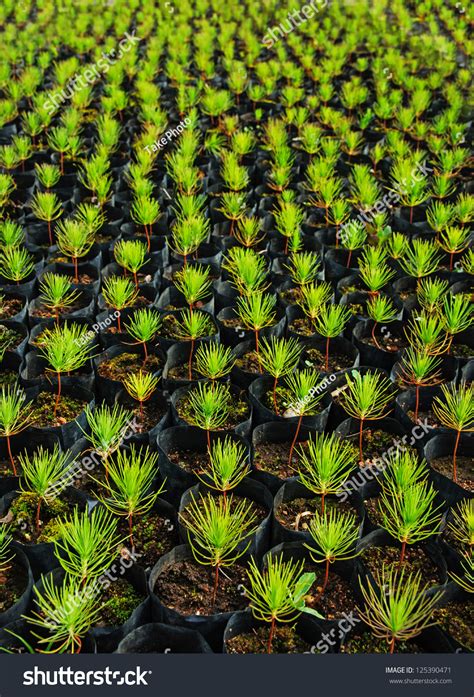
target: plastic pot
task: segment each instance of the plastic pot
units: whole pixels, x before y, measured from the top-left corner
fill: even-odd
[[[114,653],[121,654],[139,654],[184,653],[188,654],[195,653],[213,653],[211,648],[199,632],[181,627],[170,626],[162,623],[150,623],[142,626],[132,631],[123,638]]]

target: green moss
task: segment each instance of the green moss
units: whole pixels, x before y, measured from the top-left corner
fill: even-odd
[[[38,534],[36,530],[36,513],[38,498],[36,494],[29,492],[23,492],[13,501],[10,507],[10,513],[14,526],[17,531],[17,536],[23,543],[36,543],[51,542],[59,538],[59,520],[63,517],[70,513],[70,506],[69,502],[57,498],[47,503],[41,501],[40,518],[40,528]]]
[[[107,603],[102,612],[102,621],[105,626],[119,626],[123,624],[127,621],[134,610],[142,601],[144,597],[136,591],[132,585],[127,580],[122,578],[112,582],[105,592],[103,598]]]

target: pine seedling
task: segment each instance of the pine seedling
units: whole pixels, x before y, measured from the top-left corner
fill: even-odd
[[[35,166],[35,173],[38,180],[43,186],[44,188],[48,190],[54,187],[59,181],[61,176],[60,167],[57,165],[46,163],[42,164],[36,163]]]
[[[399,381],[403,386],[415,386],[415,401],[414,422],[418,423],[419,397],[419,391],[420,387],[433,386],[440,383],[442,379],[441,372],[437,369],[441,364],[441,360],[435,356],[432,356],[409,346],[404,352],[399,363],[400,372],[399,375]]]
[[[416,482],[401,492],[391,479],[384,479],[380,499],[380,511],[382,515],[382,526],[396,539],[401,542],[400,565],[404,562],[406,546],[420,542],[438,533],[441,520],[441,505],[435,506],[436,491],[427,480]]]
[[[314,282],[301,287],[301,296],[296,301],[306,315],[310,320],[314,328],[316,329],[318,319],[322,307],[330,301],[333,292],[330,284],[326,282],[316,283]]]
[[[140,418],[143,419],[143,404],[151,398],[156,389],[159,379],[151,373],[140,370],[138,372],[128,375],[123,381],[124,387],[129,395],[134,399],[139,402],[139,410]]]
[[[468,548],[467,553],[471,556],[474,545],[474,499],[464,499],[452,508],[452,520],[448,523],[448,527],[451,533],[460,545]]]
[[[458,294],[446,293],[443,299],[442,314],[442,318],[445,329],[449,337],[449,347],[451,346],[454,335],[462,332],[468,329],[474,323],[474,309],[470,298],[462,294]]]
[[[211,448],[210,435],[210,431],[220,428],[225,424],[228,418],[229,409],[231,401],[231,394],[228,386],[220,383],[198,383],[196,387],[191,389],[188,394],[188,400],[190,412],[188,419],[191,424],[206,431],[208,448]]]
[[[359,526],[355,515],[349,512],[344,513],[332,508],[324,513],[315,512],[314,517],[310,520],[309,531],[312,541],[303,545],[309,549],[312,560],[316,563],[325,563],[325,574],[323,584],[318,597],[322,596],[326,588],[329,576],[330,564],[339,561],[351,559],[359,555],[356,546],[359,535]]]
[[[128,322],[124,326],[125,330],[131,337],[135,339],[137,345],[143,345],[144,355],[144,364],[148,359],[147,343],[153,340],[160,330],[162,323],[162,318],[157,312],[147,308],[143,308],[135,311]]]
[[[364,463],[362,446],[364,422],[368,420],[377,420],[385,417],[391,410],[388,405],[394,394],[391,382],[382,375],[369,371],[363,375],[357,371],[352,371],[352,377],[348,374],[346,375],[347,389],[340,394],[341,405],[348,414],[360,421],[359,436],[359,454],[360,462]]]
[[[25,240],[25,234],[21,225],[11,220],[7,219],[0,222],[0,246],[4,248],[13,248],[21,246]]]
[[[227,494],[239,484],[250,473],[250,463],[248,459],[245,447],[239,443],[226,436],[224,440],[218,439],[209,449],[209,462],[197,476],[204,484],[220,493],[226,499]]]
[[[448,350],[449,346],[449,338],[445,330],[445,326],[442,317],[438,314],[430,314],[426,311],[421,311],[420,314],[409,320],[405,333],[407,339],[414,349],[426,354],[434,356],[440,355]]]
[[[448,281],[436,278],[425,278],[420,281],[417,292],[417,297],[421,306],[427,313],[431,314],[438,313],[442,305],[443,299],[447,292],[449,285]]]
[[[325,360],[325,367],[326,373],[329,369],[329,349],[330,339],[339,336],[343,331],[351,316],[350,310],[346,307],[341,305],[324,304],[320,309],[319,315],[315,318],[315,324],[317,332],[326,339]]]
[[[63,209],[59,199],[55,193],[47,192],[37,192],[30,202],[31,209],[35,217],[43,221],[47,222],[50,247],[54,244],[51,226],[51,222],[59,218],[63,214]]]
[[[72,306],[80,296],[79,292],[71,288],[71,279],[65,276],[59,274],[47,272],[43,276],[39,284],[40,293],[40,297],[43,304],[55,316],[56,324],[59,324],[59,314]]]
[[[429,584],[422,585],[422,572],[408,573],[405,567],[399,568],[395,566],[383,566],[381,570],[374,571],[375,585],[359,580],[364,602],[364,607],[357,610],[360,616],[371,629],[375,637],[386,640],[389,645],[389,653],[393,655],[396,641],[408,641],[413,639],[421,633],[424,629],[436,623],[431,620],[434,610],[443,594],[443,590],[430,596],[426,594]]]
[[[107,306],[118,312],[117,321],[118,330],[121,334],[122,330],[120,315],[122,310],[135,304],[138,296],[138,292],[133,282],[128,278],[113,276],[104,279],[104,284],[102,290],[102,295]]]
[[[428,240],[414,239],[407,248],[404,256],[399,259],[400,264],[407,274],[418,279],[419,285],[420,279],[433,273],[437,270],[441,259],[437,244]]]
[[[110,455],[118,449],[122,442],[129,423],[133,415],[131,411],[124,409],[120,404],[114,404],[112,407],[104,403],[93,409],[88,406],[85,411],[85,415],[88,427],[87,431],[83,431],[85,437],[90,444],[92,451],[97,453],[102,458],[107,478],[108,476],[108,469],[107,462]]]
[[[153,224],[157,221],[161,214],[159,203],[158,201],[150,196],[138,196],[133,202],[130,210],[130,214],[134,222],[140,225],[143,225],[147,241],[147,251],[150,252]]]
[[[296,562],[291,559],[287,562],[283,562],[283,557],[269,556],[266,568],[261,572],[252,557],[247,572],[250,587],[245,587],[245,593],[250,601],[250,608],[254,617],[258,620],[264,621],[270,624],[269,636],[267,646],[267,653],[271,654],[273,638],[277,622],[294,622],[302,612],[321,618],[320,614],[311,608],[306,607],[304,598],[315,581],[315,573],[303,573],[304,561]]]
[[[150,511],[159,495],[164,489],[164,482],[157,491],[152,491],[152,486],[157,474],[158,453],[152,452],[148,446],[142,446],[138,449],[133,443],[128,450],[118,450],[109,463],[109,479],[105,482],[94,481],[106,489],[106,496],[98,496],[99,499],[110,512],[127,520],[129,541],[132,549],[134,548],[133,529],[133,521],[136,517],[145,515]]]
[[[234,233],[236,239],[244,248],[251,248],[257,246],[264,238],[265,234],[261,228],[261,219],[256,217],[246,217],[244,216],[238,219],[237,226]]]
[[[69,577],[78,581],[82,587],[102,575],[105,569],[109,568],[117,556],[117,550],[121,542],[120,537],[116,534],[117,522],[109,511],[97,505],[90,514],[88,511],[80,512],[76,507],[70,516],[58,522],[59,536],[54,540],[55,554],[61,566],[65,570]]]
[[[89,330],[85,326],[74,323],[70,325],[66,323],[63,327],[55,325],[48,333],[48,338],[38,349],[39,355],[45,359],[48,364],[46,370],[57,374],[58,388],[55,402],[54,411],[55,416],[59,406],[61,394],[61,375],[82,368],[91,357],[92,344]]]
[[[183,294],[188,305],[191,313],[198,302],[202,302],[210,293],[212,282],[210,278],[210,268],[202,266],[194,266],[188,265],[177,272],[174,276],[174,282],[176,289]]]
[[[175,334],[178,339],[185,341],[190,341],[190,350],[188,362],[188,379],[192,381],[192,362],[195,344],[196,340],[203,337],[209,336],[214,333],[215,329],[212,321],[208,315],[200,311],[192,311],[190,308],[181,312],[175,330]]]
[[[298,473],[299,479],[306,488],[321,497],[321,513],[325,514],[325,500],[326,496],[337,493],[340,489],[342,484],[346,481],[356,465],[353,446],[334,434],[316,434],[310,438],[304,447],[296,448],[299,458]]]
[[[350,268],[353,252],[358,249],[362,248],[367,238],[367,233],[364,224],[357,220],[351,220],[345,225],[344,229],[340,229],[341,241],[343,246],[349,252],[346,264],[346,268]]]
[[[260,372],[262,372],[262,367],[259,348],[259,332],[264,328],[272,325],[275,320],[275,313],[274,309],[276,302],[275,296],[268,294],[258,293],[256,294],[238,298],[236,311],[239,319],[245,328],[254,332],[255,338],[255,348]]]
[[[31,615],[26,617],[27,622],[39,628],[41,633],[37,635],[39,646],[44,646],[44,650],[39,653],[54,654],[69,653],[73,654],[80,653],[84,637],[91,628],[99,622],[105,603],[97,601],[97,594],[88,586],[80,587],[78,581],[66,576],[61,585],[57,585],[53,576],[44,576],[43,581],[43,587],[42,591],[35,587],[37,610],[32,611]]]
[[[57,245],[59,250],[66,256],[71,258],[74,265],[74,283],[79,283],[78,272],[78,259],[86,256],[91,249],[94,243],[94,233],[89,230],[83,223],[73,219],[68,219],[60,221],[56,227],[57,235]]]
[[[22,479],[20,484],[22,492],[35,494],[36,502],[35,526],[37,534],[40,530],[41,504],[48,505],[57,498],[61,491],[72,483],[72,474],[70,469],[71,459],[69,452],[60,452],[59,447],[56,443],[52,452],[45,449],[41,446],[31,455],[25,453],[17,456],[22,469]]]
[[[366,306],[368,317],[373,320],[371,335],[375,345],[379,350],[383,350],[376,338],[375,334],[376,328],[379,323],[387,324],[394,321],[398,314],[393,302],[390,297],[381,294],[370,297]]]
[[[454,256],[463,252],[468,247],[470,236],[470,230],[466,227],[450,226],[441,231],[438,243],[439,245],[450,257],[449,271],[453,271],[453,264]]]
[[[264,338],[261,343],[261,350],[260,363],[264,370],[270,374],[273,378],[273,402],[276,415],[279,415],[279,412],[276,397],[276,391],[278,379],[293,372],[296,368],[299,362],[302,351],[302,347],[296,339],[288,338],[290,339],[270,337],[272,338],[268,341]]]
[[[288,271],[291,279],[294,284],[301,288],[306,286],[315,281],[318,272],[320,268],[320,261],[317,254],[314,252],[301,252],[297,253],[292,253],[290,256],[288,265],[284,265]]]
[[[187,530],[189,543],[194,557],[198,563],[214,569],[214,582],[211,606],[215,606],[218,589],[219,575],[221,568],[230,567],[245,554],[251,543],[250,537],[254,534],[257,528],[256,517],[251,505],[245,500],[241,500],[234,505],[232,496],[228,499],[207,495],[197,502],[194,498],[180,517]]]
[[[291,467],[293,452],[300,430],[303,417],[308,414],[317,413],[320,401],[322,400],[324,392],[318,388],[321,386],[316,371],[303,369],[294,371],[286,377],[285,384],[289,391],[289,398],[290,406],[284,414],[285,417],[299,416],[295,433],[290,449],[288,463],[289,467]]]
[[[205,343],[200,344],[195,355],[195,367],[197,372],[212,381],[222,378],[228,375],[231,371],[236,359],[229,347],[225,347],[217,342],[210,342],[209,344]]]
[[[247,194],[240,192],[225,192],[221,194],[221,206],[215,210],[223,213],[226,218],[231,221],[229,233],[230,237],[234,235],[234,231],[235,223],[243,219],[247,210]]]
[[[14,282],[18,285],[32,274],[35,268],[34,260],[32,254],[26,249],[18,247],[6,247],[0,251],[0,275],[6,279]]]
[[[17,476],[17,472],[15,463],[11,449],[11,438],[26,429],[31,424],[31,403],[25,404],[26,396],[25,392],[21,388],[3,385],[1,388],[0,399],[0,436],[5,437],[7,445],[8,454],[14,475]]]
[[[468,385],[463,380],[458,387],[452,386],[441,385],[442,395],[434,398],[432,408],[436,417],[444,427],[457,431],[453,455],[453,480],[457,483],[457,464],[456,457],[461,433],[474,431],[474,385]]]
[[[139,288],[137,275],[140,270],[147,262],[146,258],[147,252],[146,245],[138,240],[119,240],[114,247],[114,257],[119,266],[132,273],[136,289]]]

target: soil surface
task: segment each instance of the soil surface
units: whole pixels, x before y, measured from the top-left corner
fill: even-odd
[[[97,602],[105,602],[106,604],[101,611],[101,619],[97,626],[102,627],[117,627],[125,623],[135,609],[145,598],[145,596],[137,592],[133,586],[124,578],[119,578],[111,583],[101,594],[100,598]]]
[[[158,355],[149,354],[148,359],[145,363],[142,356],[136,353],[132,353],[124,352],[110,359],[104,361],[99,364],[97,369],[100,376],[107,379],[117,381],[122,381],[128,376],[141,370],[156,373],[162,366],[162,362]]]
[[[456,641],[468,651],[474,651],[474,603],[470,602],[455,602],[438,609],[433,613],[433,617],[439,624],[441,628],[445,631]]]
[[[458,455],[456,458],[457,474],[457,484],[468,491],[474,491],[474,459],[471,457]],[[430,460],[430,465],[438,472],[452,480],[453,478],[453,458],[450,456],[447,457],[437,458]]]
[[[431,560],[422,548],[407,545],[403,565],[404,565],[405,573],[422,572],[422,581],[424,584],[437,585],[443,582],[440,571]],[[401,552],[400,548],[385,546],[378,547],[373,546],[364,550],[361,555],[362,560],[373,574],[375,570],[381,572],[383,564],[387,567],[392,566],[399,567],[400,556]]]
[[[0,615],[14,605],[21,597],[27,587],[28,581],[28,574],[25,568],[19,564],[14,559],[9,562],[9,567],[5,570],[0,572]]]
[[[48,392],[40,392],[34,401],[31,413],[32,419],[35,427],[59,427],[76,419],[84,410],[87,405],[85,400],[76,399],[68,395],[62,395],[55,415],[54,408],[56,400],[56,394]]]
[[[289,455],[291,447],[291,442],[275,443],[261,443],[255,447],[254,454],[254,464],[257,469],[270,473],[282,479],[297,476],[298,472],[298,465],[300,460],[299,453],[299,449],[304,448],[305,441],[296,442],[293,452],[291,466],[289,464]]]
[[[133,524],[133,534],[134,552],[137,556],[137,563],[141,566],[145,568],[153,567],[160,557],[169,552],[175,546],[180,543],[176,523],[154,512],[145,515],[135,517]],[[130,549],[128,521],[124,518],[120,518],[118,526],[118,535],[124,540],[124,544]]]
[[[286,528],[295,531],[304,532],[308,532],[310,523],[316,510],[321,511],[321,497],[318,496],[311,499],[301,498],[294,499],[280,504],[275,511],[275,518]],[[342,502],[335,498],[325,497],[325,511],[335,508],[339,512],[350,512],[356,515],[355,510],[349,502]]]
[[[226,644],[227,653],[232,654],[263,654],[267,653],[270,627],[263,626],[255,629],[252,632],[238,635],[228,640]],[[271,654],[296,654],[309,653],[312,647],[297,634],[294,626],[282,625],[275,627],[272,641]]]
[[[304,361],[307,366],[315,369],[320,372],[326,372],[333,373],[352,367],[354,360],[345,354],[331,351],[331,341],[329,347],[329,356],[328,367],[326,370],[326,362],[325,353],[314,348],[305,349],[303,356]]]
[[[214,570],[207,566],[203,566],[192,560],[182,560],[168,567],[158,578],[155,584],[154,591],[164,605],[184,615],[211,615],[224,612],[233,612],[244,609],[249,604],[243,592],[243,587],[248,584],[246,565],[237,562],[230,566],[224,568],[220,573],[215,605],[211,604],[214,585]]]
[[[22,309],[24,305],[24,301],[18,298],[6,298],[4,297],[0,305],[0,319],[8,319],[18,314]]]
[[[349,654],[362,653],[389,653],[390,646],[388,641],[384,639],[378,639],[368,632],[361,635],[348,638],[347,642],[341,645],[340,652]],[[422,649],[413,641],[406,642],[402,641],[396,641],[395,646],[394,653],[422,653]]]

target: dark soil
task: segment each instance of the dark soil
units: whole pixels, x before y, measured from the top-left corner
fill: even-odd
[[[226,646],[227,653],[232,654],[266,654],[269,637],[270,625],[259,627],[250,633],[241,634],[234,637],[227,641]],[[294,626],[285,625],[275,626],[272,642],[271,654],[296,654],[309,653],[312,647],[297,634]]]
[[[294,411],[295,403],[295,399],[290,390],[282,385],[277,384],[276,391],[276,400],[278,411],[278,415],[287,418],[300,415]],[[261,398],[261,402],[271,411],[275,413],[273,397],[273,390],[269,389]],[[321,412],[317,404],[315,409],[308,409],[305,413],[306,416],[314,416]]]
[[[0,388],[4,386],[13,386],[18,380],[18,372],[11,370],[2,370],[0,373]]]
[[[26,589],[28,582],[28,575],[26,569],[14,560],[9,562],[10,566],[5,570],[0,572],[0,614],[4,612],[14,605],[20,598]]]
[[[54,409],[56,398],[55,393],[45,392],[40,392],[34,401],[31,413],[35,427],[59,427],[76,419],[84,410],[88,403],[83,400],[76,399],[68,395],[62,395],[59,404],[56,415],[54,413]]]
[[[457,484],[465,489],[469,491],[474,491],[474,459],[471,457],[458,455],[456,458],[457,476]],[[431,467],[451,480],[453,479],[453,459],[450,455],[446,457],[436,458],[430,461]]]
[[[168,459],[175,464],[189,473],[195,473],[202,474],[205,468],[207,468],[209,464],[209,455],[205,452],[199,453],[194,451],[186,450],[182,450],[178,451],[172,451],[167,454]]]
[[[384,639],[378,639],[368,632],[358,636],[349,636],[347,642],[341,645],[340,652],[348,654],[365,653],[374,653],[378,654],[385,653],[389,654],[390,642]],[[396,641],[395,646],[394,653],[422,653],[422,649],[413,641],[406,642],[404,641]]]
[[[259,374],[263,373],[263,368],[261,371],[257,354],[255,350],[253,350],[236,359],[235,365],[243,371],[249,373],[255,374]]]
[[[301,288],[298,286],[293,288],[289,288],[279,292],[279,296],[281,300],[290,305],[296,305],[302,296],[301,292]]]
[[[164,605],[183,615],[211,615],[224,612],[233,612],[244,609],[249,604],[243,593],[243,588],[248,582],[246,570],[246,565],[239,563],[224,568],[220,574],[215,606],[211,605],[214,585],[214,570],[207,566],[203,566],[191,559],[177,562],[168,568],[163,574],[159,576],[154,587],[154,591]]]
[[[315,334],[315,329],[313,324],[307,316],[302,318],[297,318],[290,322],[288,327],[289,331],[291,331],[297,334],[304,336],[311,336]]]
[[[328,620],[332,620],[340,618],[343,612],[349,613],[355,610],[356,604],[356,599],[351,588],[350,584],[337,574],[330,571],[326,588],[321,596],[325,573],[325,564],[317,564],[307,561],[304,567],[304,573],[313,572],[317,575],[314,583],[305,597],[305,602],[306,606],[316,610],[323,615]]]
[[[170,520],[163,517],[157,513],[150,513],[143,516],[137,516],[133,521],[133,532],[134,552],[137,557],[137,563],[144,568],[152,567],[158,560],[162,556],[170,551],[175,546],[179,543],[177,528],[175,524]],[[128,520],[124,518],[120,518],[118,528],[118,534],[123,539],[126,546],[130,546],[128,538],[129,531],[128,526]]]
[[[305,442],[301,441],[295,445],[293,452],[291,468],[288,463],[291,442],[275,443],[261,443],[255,447],[254,456],[254,464],[257,469],[274,474],[282,479],[297,476],[298,471],[299,457],[298,450],[303,447]]]
[[[18,314],[22,309],[24,305],[24,301],[18,298],[5,298],[5,296],[0,304],[0,319],[8,319]]]
[[[138,593],[132,585],[125,578],[119,578],[111,583],[103,592],[98,602],[104,601],[108,603],[101,609],[101,620],[98,626],[103,627],[116,627],[125,623],[129,618],[136,607],[144,600],[145,596]]]
[[[473,348],[465,344],[459,344],[453,343],[449,351],[449,354],[457,358],[465,358],[469,359],[472,358],[473,352]]]
[[[110,359],[104,361],[99,364],[97,369],[100,376],[104,378],[116,381],[122,381],[128,376],[141,370],[156,373],[162,366],[162,362],[157,355],[150,354],[147,361],[144,363],[143,356],[136,353],[132,353],[124,352]]]
[[[81,309],[88,305],[90,301],[82,300],[79,296],[72,304],[60,309],[60,316],[68,315]],[[32,310],[28,310],[31,316],[41,318],[48,318],[55,317],[55,312],[49,308],[45,307],[43,304],[39,304],[40,305]]]
[[[134,410],[134,414],[137,423],[136,433],[146,433],[156,426],[166,413],[167,408],[163,405],[153,401],[145,402],[142,407],[142,413],[141,413],[138,405]]]
[[[474,651],[474,604],[471,602],[458,602],[454,603],[450,603],[444,607],[435,610],[433,614],[433,619],[437,621],[442,629],[446,631],[450,636],[469,651]]]
[[[432,410],[423,411],[419,410],[418,413],[418,422],[424,423],[433,428],[438,428],[442,426],[435,416]],[[414,410],[409,410],[407,413],[408,417],[415,423],[415,414]]]
[[[3,325],[0,325],[0,355],[2,355],[3,351],[9,350],[13,350],[21,343],[24,338],[22,334],[14,330]]]
[[[331,343],[330,341],[329,348],[329,358],[328,367],[326,370],[326,362],[325,353],[313,348],[307,349],[304,353],[303,357],[306,366],[313,368],[320,372],[326,372],[333,373],[352,367],[353,363],[353,359],[350,357],[340,353],[331,353]]]
[[[374,341],[370,334],[367,336],[361,339],[362,342],[369,345],[383,350],[390,353],[395,353],[407,347],[408,343],[404,336],[400,336],[388,335],[388,333],[382,333],[377,329],[375,333],[378,345]]]
[[[318,496],[311,499],[301,498],[294,499],[280,504],[275,511],[275,517],[285,528],[301,532],[308,532],[310,523],[316,510],[321,511],[321,497]],[[335,508],[338,512],[350,512],[355,514],[355,511],[349,502],[342,502],[337,499],[329,497],[325,497],[325,511]]]
[[[440,572],[422,548],[407,545],[403,565],[404,565],[405,573],[422,572],[422,581],[424,584],[437,585],[443,581]],[[364,550],[361,555],[363,561],[372,573],[375,571],[381,571],[383,564],[387,567],[395,565],[399,567],[400,554],[401,552],[400,548],[385,546],[379,547],[373,546]]]

